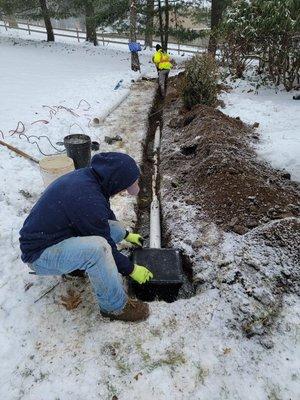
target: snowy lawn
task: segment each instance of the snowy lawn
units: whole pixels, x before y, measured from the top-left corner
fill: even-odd
[[[260,157],[271,163],[273,167],[286,170],[291,173],[291,178],[296,181],[300,182],[300,101],[293,100],[293,95],[299,92],[288,92],[272,88],[260,88],[258,92],[255,91],[255,85],[246,80],[236,80],[238,81],[229,83],[234,89],[228,93],[223,93],[221,97],[224,101],[226,106],[222,111],[227,114],[234,117],[238,116],[245,122],[251,124],[258,122],[259,126],[257,130],[260,136],[260,140],[257,146],[257,152]]]
[[[95,115],[101,115],[115,103],[123,94],[131,80],[137,78],[138,74],[131,71],[129,54],[112,48],[96,48],[88,44],[75,45],[60,43],[52,44],[7,37],[0,37],[0,57],[2,61],[0,65],[0,74],[1,96],[0,100],[1,114],[0,129],[6,131],[15,128],[19,120],[29,124],[40,119],[47,119],[49,115],[49,109],[42,106],[60,105],[71,108],[76,108],[80,100],[84,99],[90,103],[91,107],[88,114]],[[123,81],[120,89],[114,90],[115,85],[121,80]],[[88,108],[84,104],[82,108]]]

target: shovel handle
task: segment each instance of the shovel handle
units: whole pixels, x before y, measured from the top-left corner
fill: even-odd
[[[34,157],[33,157],[19,149],[1,140],[0,139],[0,144],[3,146],[7,147],[8,149],[13,151],[19,155],[23,156],[23,157],[28,159],[36,163],[39,163],[39,160]]]

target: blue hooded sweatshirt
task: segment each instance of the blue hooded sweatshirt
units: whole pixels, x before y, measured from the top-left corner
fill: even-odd
[[[110,208],[109,197],[114,195],[130,187],[139,177],[140,173],[136,162],[127,154],[112,152],[96,154],[92,159],[91,167],[76,170],[57,179],[46,189],[27,217],[20,232],[20,246],[22,254],[22,262],[31,263],[38,259],[45,249],[70,237],[83,236],[100,236],[105,238],[111,246],[113,255],[119,272],[124,275],[129,275],[133,269],[133,265],[127,257],[120,253],[111,237],[108,220],[116,220],[115,216]]]

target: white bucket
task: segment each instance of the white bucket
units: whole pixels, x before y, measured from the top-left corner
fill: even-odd
[[[52,156],[47,156],[39,161],[40,170],[43,180],[45,188],[51,183],[59,177],[70,172],[74,170],[74,165],[73,160],[65,155],[54,155]]]

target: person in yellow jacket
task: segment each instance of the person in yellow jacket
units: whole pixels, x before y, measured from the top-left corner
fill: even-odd
[[[158,43],[156,46],[156,51],[152,58],[153,63],[156,65],[158,71],[164,70],[169,71],[170,71],[173,66],[170,61],[170,56],[168,53],[164,53],[162,48]]]
[[[167,53],[163,52],[163,51],[162,47],[158,44],[156,46],[156,51],[152,58],[153,63],[155,64],[158,72],[158,78],[162,96],[164,96],[165,95],[167,80],[169,73],[173,66],[171,62],[170,55]]]

